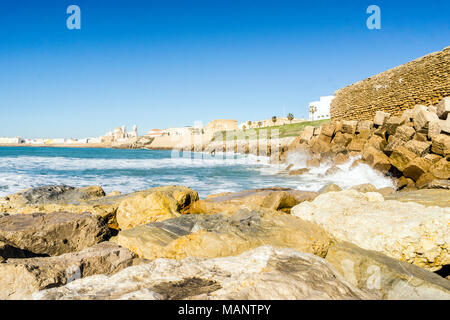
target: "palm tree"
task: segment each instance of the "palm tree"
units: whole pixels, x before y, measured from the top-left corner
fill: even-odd
[[[312,104],[309,108],[309,112],[311,113],[311,118],[313,122],[314,120],[314,115],[317,111],[317,107],[313,105]]]
[[[272,118],[272,122],[274,123],[274,126],[277,120],[277,117],[275,116],[273,116]]]
[[[258,123],[258,127],[261,128],[262,124],[262,122],[260,120]]]
[[[290,112],[287,116],[287,117],[290,122],[291,123],[294,118],[294,115],[291,113]]]
[[[252,123],[252,121],[247,121],[247,124],[249,128],[251,127]]]

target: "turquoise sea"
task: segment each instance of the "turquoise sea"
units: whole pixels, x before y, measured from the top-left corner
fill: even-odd
[[[311,173],[300,176],[290,176],[283,172],[284,165],[280,166],[269,164],[266,158],[249,155],[235,155],[219,154],[212,156],[200,153],[191,153],[183,154],[171,151],[80,148],[24,147],[0,147],[0,197],[28,188],[46,185],[64,184],[76,187],[100,185],[107,193],[116,190],[126,193],[163,185],[183,185],[188,186],[199,192],[201,198],[210,194],[266,187],[289,187],[295,189],[316,191],[329,182],[334,182],[342,187],[369,182],[379,187],[390,186],[391,182],[366,166],[361,168],[351,169],[347,166],[342,166],[342,171],[334,175],[325,177],[323,175],[328,166],[324,165],[319,168],[313,169]],[[299,167],[303,166],[304,158],[300,156],[291,160]]]

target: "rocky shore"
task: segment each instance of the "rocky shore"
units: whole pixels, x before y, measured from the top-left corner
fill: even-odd
[[[200,200],[196,191],[182,186],[159,187],[123,195],[117,192],[106,195],[101,187],[75,188],[67,186],[48,186],[31,189],[0,199],[0,299],[450,299],[449,263],[450,221],[450,190],[431,189],[412,191],[381,190],[367,184],[341,191],[331,184],[318,192],[312,192],[280,188],[259,189],[211,195]]]

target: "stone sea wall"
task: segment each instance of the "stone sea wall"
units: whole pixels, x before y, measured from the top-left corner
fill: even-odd
[[[432,53],[420,58],[381,73],[338,90],[335,93],[335,97],[331,104],[331,120],[372,120],[376,111],[384,111],[394,115],[399,115],[405,110],[413,107],[418,104],[434,105],[443,98],[450,95],[450,46],[441,51]]]

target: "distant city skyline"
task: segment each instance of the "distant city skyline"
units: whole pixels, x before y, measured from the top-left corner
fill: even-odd
[[[0,103],[1,117],[0,136],[31,138],[77,138],[98,137],[118,126],[126,125],[129,129],[136,123],[141,134],[155,128],[184,127],[201,121],[204,125],[213,119],[236,119],[238,123],[285,116],[290,112],[297,118],[309,118],[308,103],[333,94],[336,90],[450,45],[450,27],[448,19],[449,0],[411,1],[365,1],[252,1],[248,0],[234,1],[171,0],[163,1],[66,1],[45,1],[0,2]],[[68,29],[66,21],[69,16],[66,11],[71,4],[81,8],[81,29]],[[377,5],[381,11],[381,30],[369,29],[366,23],[370,15],[366,11],[370,5]]]

